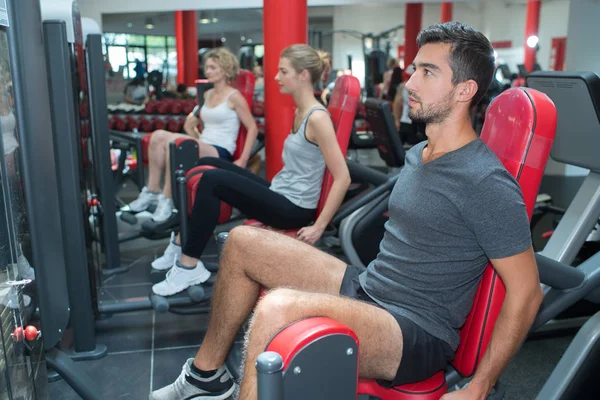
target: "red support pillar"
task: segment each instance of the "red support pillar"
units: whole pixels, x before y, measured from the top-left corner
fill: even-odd
[[[524,63],[527,70],[531,72],[533,69],[536,59],[536,49],[532,48],[527,45],[527,39],[531,36],[538,36],[541,4],[541,0],[528,0],[527,7],[525,35],[525,42],[524,46],[525,50]]]
[[[198,77],[198,40],[197,17],[196,11],[175,11],[175,29],[178,73],[177,78],[178,83],[183,83],[189,86],[194,86],[194,82]]]
[[[265,93],[265,129],[266,179],[270,181],[281,169],[283,165],[282,160],[283,143],[292,128],[294,117],[294,102],[290,95],[282,95],[274,79],[277,73],[280,55],[284,48],[292,44],[307,43],[308,26],[307,11],[307,0],[263,0],[263,25],[265,53],[263,61]]]
[[[453,17],[453,3],[451,2],[443,2],[441,5],[441,23],[449,22],[452,21]]]
[[[406,4],[405,21],[405,38],[404,65],[405,69],[412,64],[418,51],[416,40],[418,34],[421,30],[422,16],[422,11],[423,7],[422,2],[418,4]],[[408,79],[408,75],[406,75],[404,79]]]

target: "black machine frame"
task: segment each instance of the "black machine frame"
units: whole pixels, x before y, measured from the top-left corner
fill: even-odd
[[[74,103],[61,107],[51,106],[51,91],[57,90],[56,86],[61,79],[66,86],[71,80],[71,76],[58,73],[46,60],[45,40],[53,40],[64,34],[65,26],[59,22],[45,25],[42,30],[42,16],[39,0],[7,0],[7,9],[10,22],[8,33],[17,120],[21,131],[20,140],[24,188],[37,281],[36,285],[46,362],[68,382],[83,399],[99,399],[99,391],[94,381],[74,365],[73,361],[57,348],[71,317],[85,309],[76,307],[72,310],[73,302],[70,296],[67,267],[73,263],[81,263],[79,273],[88,267],[81,254],[72,254],[67,250],[66,235],[74,227],[65,225],[64,213],[69,205],[61,195],[63,191],[77,192],[77,169],[69,171],[73,167],[72,160],[62,160],[59,148],[64,142],[74,141],[75,137],[59,139],[60,134],[73,128]],[[66,41],[59,51],[60,62],[64,62],[68,50]],[[80,206],[75,208],[75,213],[81,210]]]

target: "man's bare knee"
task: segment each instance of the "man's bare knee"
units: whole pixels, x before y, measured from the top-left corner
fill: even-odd
[[[228,234],[223,251],[226,252],[239,252],[248,249],[248,246],[251,246],[256,240],[255,228],[250,227],[241,225],[233,228]]]
[[[239,226],[232,229],[228,234],[227,239],[223,248],[221,258],[222,262],[220,267],[230,268],[235,265],[240,264],[235,262],[239,258],[241,254],[246,254],[255,239],[254,228],[246,226]]]
[[[287,288],[279,288],[268,291],[258,303],[254,313],[255,324],[266,325],[278,329],[287,324],[294,318],[295,310],[297,307],[297,300],[300,293],[299,291]]]

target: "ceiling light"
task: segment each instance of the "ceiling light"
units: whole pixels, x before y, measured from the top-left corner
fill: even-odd
[[[208,18],[202,18],[198,21],[202,24],[208,24],[212,21]]]
[[[212,23],[216,23],[220,20],[218,18],[214,17],[212,19]]]
[[[222,37],[221,40],[221,42],[224,42],[222,43],[226,42],[226,38],[224,37]]]
[[[147,18],[146,21],[146,25],[145,25],[147,29],[153,29],[154,27],[153,21],[152,18]]]
[[[127,27],[130,28],[134,25],[131,23],[127,23]]]
[[[247,41],[247,43],[252,43],[252,39],[249,38]]]
[[[533,35],[529,37],[528,36],[526,43],[527,41],[527,45],[531,48],[535,48],[539,41],[539,39],[537,36]]]
[[[246,39],[245,36],[241,36],[240,40],[243,41],[247,40]]]

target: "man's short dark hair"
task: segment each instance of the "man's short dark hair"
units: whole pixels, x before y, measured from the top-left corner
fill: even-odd
[[[451,44],[449,62],[452,72],[452,81],[453,85],[473,79],[477,84],[478,89],[471,102],[472,106],[477,104],[482,99],[491,83],[495,69],[495,62],[494,51],[489,41],[482,33],[477,31],[470,26],[455,22],[447,22],[433,25],[420,32],[417,37],[417,43],[419,48],[427,44],[444,43]]]

